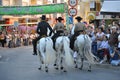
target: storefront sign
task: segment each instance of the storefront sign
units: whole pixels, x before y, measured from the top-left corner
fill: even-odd
[[[63,2],[62,4],[58,4],[46,5],[32,6],[0,6],[0,15],[28,15],[43,14],[58,13],[64,13],[65,11],[65,5]]]

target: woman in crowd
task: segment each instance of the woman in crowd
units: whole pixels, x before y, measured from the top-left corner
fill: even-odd
[[[97,52],[99,52],[97,54],[101,61],[99,62],[102,63],[108,60],[109,62],[109,49],[108,38],[105,34],[103,37],[102,43],[101,41],[100,47],[99,47]]]

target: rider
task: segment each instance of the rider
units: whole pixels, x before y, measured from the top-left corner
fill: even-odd
[[[74,19],[76,19],[78,23],[75,24],[74,33],[75,34],[71,37],[70,42],[70,47],[73,51],[74,47],[74,43],[76,39],[77,36],[81,34],[84,34],[85,28],[85,24],[81,22],[82,18],[79,16],[78,16]]]
[[[48,36],[47,33],[48,32],[47,29],[48,27],[50,31],[49,35],[50,37],[53,31],[50,25],[48,25],[50,24],[46,22],[46,16],[44,15],[42,15],[41,20],[42,21],[38,23],[37,30],[36,32],[38,33],[38,37],[35,37],[37,38],[33,40],[33,53],[34,51],[33,55],[37,55],[37,49],[36,51],[37,42],[40,38]]]
[[[64,33],[65,27],[63,23],[62,22],[63,18],[62,17],[58,17],[56,20],[58,21],[55,26],[54,25],[53,31],[57,31],[56,32],[53,36],[52,39],[54,44],[53,45],[54,50],[55,48],[55,44],[56,38],[63,35]]]

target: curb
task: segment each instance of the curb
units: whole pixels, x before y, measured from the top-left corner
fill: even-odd
[[[110,64],[101,64],[97,63],[97,64],[92,65],[99,68],[111,69],[118,70],[120,70],[120,66],[114,66]]]

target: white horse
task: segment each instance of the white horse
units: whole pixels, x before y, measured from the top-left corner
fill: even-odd
[[[51,38],[49,37],[44,37],[40,39],[38,44],[37,45],[37,51],[39,52],[37,52],[39,56],[40,60],[40,66],[39,70],[41,70],[43,63],[45,66],[45,71],[48,72],[48,66],[49,64],[53,64],[54,63],[56,58],[55,54],[56,54],[55,50],[53,48],[53,42]]]
[[[56,69],[60,69],[59,68],[65,72],[68,71],[66,69],[66,65],[68,67],[73,65],[73,60],[70,47],[70,41],[68,37],[66,36],[61,36],[57,38],[56,41],[55,46],[56,52],[57,50],[56,57],[57,57],[55,63]]]
[[[91,52],[91,46],[92,42],[90,38],[87,34],[80,34],[75,41],[74,46],[74,47],[77,52],[78,57],[77,55],[76,65],[76,69],[77,67],[82,70],[83,66],[83,63],[84,59],[87,59],[89,63],[89,67],[88,71],[91,71],[91,64],[94,64],[94,56],[96,58]],[[79,61],[81,58],[81,66],[79,66]]]

